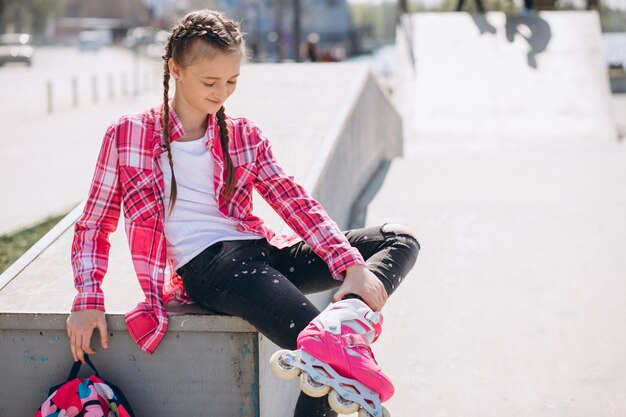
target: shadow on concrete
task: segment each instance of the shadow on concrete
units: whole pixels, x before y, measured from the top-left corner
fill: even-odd
[[[371,176],[369,181],[362,191],[352,207],[348,228],[348,229],[352,229],[365,227],[368,206],[373,200],[382,186],[389,170],[392,162],[391,160],[383,160],[380,164],[375,172]]]
[[[496,33],[496,28],[487,20],[486,15],[481,13],[482,14],[472,14],[471,16],[474,22],[479,30],[481,35],[485,33],[489,33],[494,34]]]
[[[530,47],[527,57],[528,65],[533,68],[537,69],[536,55],[544,51],[547,47],[550,41],[552,34],[551,28],[547,21],[542,18],[538,15],[524,16],[507,16],[505,27],[507,40],[512,43],[518,33],[526,39]]]

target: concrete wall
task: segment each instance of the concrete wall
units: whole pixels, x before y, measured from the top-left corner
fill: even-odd
[[[182,414],[192,416],[253,416],[276,417],[292,415],[298,388],[293,381],[282,381],[270,375],[267,360],[276,347],[245,321],[234,317],[208,316],[198,309],[169,308],[171,320],[166,337],[153,356],[144,355],[131,341],[121,316],[143,298],[134,274],[122,226],[111,237],[109,268],[103,287],[106,296],[107,318],[112,336],[109,349],[93,358],[104,377],[119,383],[140,415],[160,416],[175,414],[166,404],[145,405],[164,395],[171,404],[189,403],[189,409]],[[283,167],[318,198],[341,227],[346,227],[353,202],[382,161],[400,153],[402,137],[401,119],[364,64],[248,65],[243,68],[238,95],[233,96],[228,111],[231,115],[245,115],[256,122],[271,140],[277,158]],[[71,225],[79,213],[78,208],[28,254],[0,277],[0,363],[3,370],[0,382],[0,415],[10,417],[31,414],[45,397],[48,387],[61,382],[69,369],[71,358],[63,325],[74,295],[69,257],[72,235]],[[263,200],[255,197],[255,212],[265,218],[274,230],[285,233],[288,229]],[[329,293],[310,297],[317,306],[322,307],[329,301]],[[98,346],[95,335],[92,344]]]
[[[119,385],[129,400],[137,416],[195,415],[218,416],[258,416],[258,350],[257,333],[251,325],[237,318],[173,313],[163,345],[149,358],[139,351],[127,331],[121,314],[107,315],[111,349],[101,350],[92,360],[103,378]],[[47,387],[64,381],[69,372],[71,362],[67,356],[66,314],[2,313],[0,317],[0,344],[2,365],[0,415],[7,417],[33,415],[36,409],[47,397]],[[92,374],[90,368],[84,365],[82,375]],[[98,343],[94,337],[94,346]]]
[[[316,197],[323,202],[326,209],[333,214],[333,218],[343,226],[350,222],[352,206],[371,179],[373,174],[379,167],[381,162],[402,156],[402,120],[395,108],[390,106],[387,94],[374,77],[360,74],[357,78],[360,82],[351,92],[350,105],[343,108],[335,128],[337,139],[321,151],[328,153],[317,161],[326,161],[316,173],[320,177],[311,179],[310,184]],[[343,181],[336,181],[339,177]]]

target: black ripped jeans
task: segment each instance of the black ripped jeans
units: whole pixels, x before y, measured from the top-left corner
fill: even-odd
[[[248,321],[273,342],[283,348],[295,350],[297,336],[320,312],[304,295],[336,288],[342,284],[333,278],[325,262],[315,254],[307,243],[300,242],[286,248],[278,249],[268,244],[265,239],[238,241],[224,241],[213,244],[178,270],[189,296],[202,306],[216,312],[240,317]],[[416,261],[420,246],[414,236],[401,226],[386,224],[382,226],[351,230],[344,232],[351,245],[359,250],[366,262],[367,268],[381,280],[388,294],[392,294],[409,272]],[[328,407],[326,398],[313,398],[301,393],[295,409],[295,417],[330,417],[338,415]]]

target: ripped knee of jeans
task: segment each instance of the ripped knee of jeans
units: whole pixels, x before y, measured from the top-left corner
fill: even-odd
[[[401,237],[414,241],[419,250],[420,245],[417,239],[411,230],[407,227],[401,224],[393,223],[386,223],[381,226],[381,233],[386,237],[390,236],[389,235]]]

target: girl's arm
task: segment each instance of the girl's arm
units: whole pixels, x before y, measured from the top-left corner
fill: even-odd
[[[254,185],[261,195],[295,232],[299,234],[326,263],[335,279],[343,279],[343,283],[333,297],[337,301],[349,294],[357,294],[375,311],[381,310],[387,300],[387,294],[383,284],[374,274],[365,267],[365,262],[356,248],[352,247],[345,236],[319,203],[308,194],[306,190],[294,181],[292,177],[286,175],[273,156],[269,142],[257,127],[256,132],[261,140],[257,161],[258,169],[258,180]]]
[[[255,126],[249,133],[259,135],[259,145],[257,159],[258,172],[255,186],[259,193],[298,235],[302,237],[327,264],[334,278],[341,280],[344,276],[344,271],[353,265],[366,265],[357,249],[351,246],[346,238],[336,224],[328,215],[320,203],[311,197],[305,189],[294,181],[293,177],[287,176],[274,158],[269,142]]]
[[[99,329],[103,348],[107,343],[106,323],[104,319],[104,297],[101,289],[101,285],[108,266],[109,242],[108,237],[116,228],[120,214],[121,194],[118,178],[118,155],[116,141],[116,125],[114,124],[107,129],[98,158],[88,197],[83,213],[76,223],[71,255],[71,259],[74,275],[74,283],[78,293],[75,297],[67,325],[68,335],[75,360],[83,360],[83,352],[94,353],[89,344],[94,327]]]

